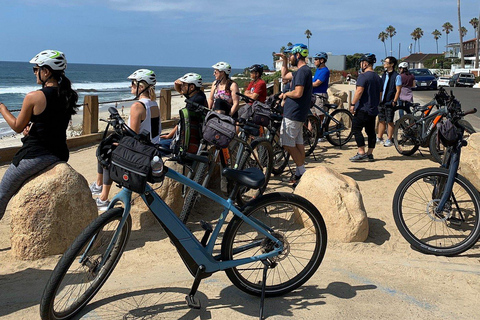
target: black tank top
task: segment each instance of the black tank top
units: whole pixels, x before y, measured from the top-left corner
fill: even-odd
[[[22,138],[23,145],[14,157],[12,163],[17,166],[21,159],[29,159],[44,155],[54,155],[63,161],[67,161],[69,157],[69,153],[66,142],[66,132],[71,116],[67,111],[66,102],[60,98],[57,87],[46,87],[40,90],[44,93],[46,100],[46,108],[40,115],[32,115],[31,120],[31,127],[28,136]]]

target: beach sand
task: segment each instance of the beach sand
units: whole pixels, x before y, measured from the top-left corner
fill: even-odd
[[[480,296],[480,249],[479,245],[457,257],[438,257],[419,253],[411,249],[396,228],[392,214],[392,202],[395,189],[406,176],[417,169],[438,166],[429,159],[428,149],[409,157],[399,155],[394,148],[379,146],[375,149],[375,163],[352,163],[347,159],[357,153],[354,141],[341,148],[336,148],[323,141],[315,151],[316,160],[308,157],[307,170],[317,166],[325,166],[355,179],[359,184],[369,221],[369,238],[363,243],[344,243],[328,242],[326,255],[316,274],[305,284],[293,293],[266,300],[265,315],[270,319],[479,319],[478,304]],[[197,296],[203,304],[200,310],[188,309],[184,300],[193,280],[164,231],[156,225],[140,230],[133,230],[126,250],[113,274],[86,309],[85,319],[258,319],[259,298],[247,295],[232,285],[224,273],[219,272],[201,282]],[[0,222],[0,319],[39,319],[38,306],[44,286],[59,257],[51,257],[35,261],[16,261],[10,254],[10,215],[9,210]],[[72,151],[69,164],[90,182],[96,177],[95,145]],[[213,207],[209,201],[202,199],[198,207],[204,212],[194,211],[191,226],[200,237],[199,219],[216,220]],[[281,180],[282,176],[272,177],[268,192],[276,190],[292,192]],[[5,171],[7,166],[0,166],[0,177]]]

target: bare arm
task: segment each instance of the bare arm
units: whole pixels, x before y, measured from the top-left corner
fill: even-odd
[[[313,87],[317,87],[321,85],[323,82],[320,80],[315,80],[317,81],[313,82]]]
[[[230,112],[230,116],[233,116],[235,113],[239,108],[239,98],[236,93],[237,93],[239,89],[237,83],[233,82],[231,85],[231,88],[233,104]]]
[[[208,101],[208,108],[211,109],[213,108],[214,97],[214,93],[215,89],[213,83],[212,85],[209,96]]]
[[[297,85],[293,91],[291,91],[284,93],[283,97],[286,98],[298,99],[298,98],[302,97],[304,90],[304,86]]]
[[[11,129],[18,133],[22,132],[28,124],[34,111],[34,109],[40,113],[45,109],[46,105],[46,99],[43,93],[39,91],[34,91],[26,95],[23,102],[21,110],[17,118],[9,111],[3,103],[0,103],[0,112]]]
[[[400,95],[402,86],[396,86],[396,92],[393,102],[396,103],[398,102],[399,96]]]
[[[136,102],[131,106],[130,113],[130,125],[131,129],[137,133],[139,133],[141,122],[141,121],[145,119],[146,112],[144,107],[141,103],[137,102]]]
[[[285,80],[291,80],[292,78],[292,74],[288,69],[288,64],[287,57],[285,54],[281,53],[276,53],[275,56],[281,57],[281,58],[283,62],[281,70],[282,79]]]

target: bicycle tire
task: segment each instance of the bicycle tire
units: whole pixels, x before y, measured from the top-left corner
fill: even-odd
[[[394,145],[396,149],[400,154],[408,156],[412,155],[418,150],[419,146],[416,141],[417,131],[416,133],[416,128],[409,128],[415,121],[415,116],[408,114],[406,114],[398,120],[395,124],[394,131],[393,135]]]
[[[327,232],[324,220],[316,207],[307,200],[297,195],[289,193],[272,193],[263,196],[248,204],[242,212],[247,216],[257,220],[274,230],[273,234],[284,242],[284,252],[276,257],[270,259],[276,262],[276,266],[268,270],[266,289],[265,293],[267,297],[282,295],[296,289],[308,280],[317,270],[325,254],[327,241]],[[235,216],[228,225],[221,246],[222,261],[251,257],[270,250],[271,241],[259,233],[243,220]],[[263,264],[260,260],[251,263],[225,270],[228,277],[235,286],[246,293],[258,296],[261,294],[261,282],[263,271]],[[243,251],[239,246],[245,246]]]
[[[307,120],[304,122],[303,127],[303,137],[305,149],[305,156],[308,156],[312,154],[316,147],[318,143],[318,136],[319,122],[318,118],[313,115],[308,115]],[[311,131],[309,128],[308,130],[309,123],[311,127]]]
[[[480,223],[479,219],[480,195],[473,185],[461,175],[457,174],[455,178],[451,197],[447,203],[443,212],[439,214],[434,212],[435,207],[442,195],[445,182],[448,177],[448,170],[444,168],[427,168],[416,171],[405,178],[398,187],[395,193],[393,201],[393,211],[394,219],[398,229],[404,238],[417,250],[423,253],[436,255],[451,256],[464,252],[474,245],[480,237]]]
[[[252,152],[250,152],[245,148],[239,168],[241,170],[252,167],[258,168],[265,174],[265,182],[263,186],[256,190],[245,187],[240,187],[236,197],[237,205],[242,206],[248,202],[258,197],[264,193],[269,182],[273,166],[273,151],[271,143],[266,138],[256,138],[251,144]],[[258,163],[252,153],[256,152],[257,157],[261,162],[261,164]]]
[[[326,126],[328,132],[335,130],[339,130],[340,131],[329,133],[331,134],[326,135],[326,139],[334,146],[342,146],[351,140],[353,135],[352,128],[353,116],[348,110],[342,109],[338,109],[333,111],[331,115],[333,117],[327,119],[325,126]],[[340,122],[340,124],[335,123],[332,118],[336,120]]]
[[[445,152],[445,148],[443,144],[439,143],[437,138],[438,132],[438,130],[435,130],[432,134],[430,138],[429,145],[429,150],[435,162],[442,163],[444,154]],[[472,134],[476,132],[474,128],[472,126],[468,121],[462,119],[462,120],[457,121],[466,128],[464,133],[463,138],[466,139]]]
[[[69,319],[79,312],[95,295],[100,289],[111,274],[119,260],[129,239],[132,224],[130,215],[127,219],[110,255],[100,270],[94,270],[102,258],[103,252],[108,246],[117,227],[107,227],[112,223],[117,226],[122,218],[123,208],[112,208],[98,217],[88,226],[81,233],[63,255],[57,264],[50,277],[44,290],[40,304],[40,315],[43,320],[52,320]],[[80,263],[80,258],[94,237],[95,239],[88,251],[89,256]]]
[[[277,130],[277,132],[272,143],[273,145],[273,162],[272,173],[275,175],[282,174],[288,164],[289,158],[290,158],[290,154],[280,145],[280,140],[279,133]]]
[[[179,218],[185,225],[196,202],[200,195],[197,191],[189,187],[185,198],[181,213],[180,212]],[[208,170],[208,167],[206,163],[199,162],[196,169],[193,180],[201,185],[204,181]]]

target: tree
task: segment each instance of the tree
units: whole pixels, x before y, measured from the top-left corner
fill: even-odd
[[[306,35],[307,41],[307,47],[309,50],[309,40],[312,35],[312,32],[308,29],[307,29],[304,34]]]
[[[424,33],[422,29],[421,28],[417,28],[413,31],[416,32],[418,43],[418,51],[421,52],[420,45],[420,38],[423,37]]]
[[[289,42],[287,43],[287,47],[292,46],[293,46],[293,43]]]
[[[461,30],[461,34],[462,38],[466,36],[468,32],[468,30],[464,27],[462,25]]]
[[[385,58],[387,55],[387,51],[386,47],[385,40],[389,38],[388,33],[387,33],[383,31],[379,33],[378,38],[381,42],[383,42],[385,53]]]
[[[479,68],[479,49],[480,31],[479,18],[473,18],[470,20],[470,24],[474,27],[474,30],[476,31],[475,54],[475,58],[476,56],[475,63],[475,68]]]
[[[445,51],[447,51],[448,41],[448,35],[452,30],[453,32],[453,26],[450,22],[446,22],[442,25],[443,29],[443,30],[446,34],[446,46]]]
[[[437,55],[438,53],[438,39],[441,37],[442,33],[437,29],[436,29],[432,32],[432,36],[433,35],[436,42],[436,43]]]
[[[389,25],[385,30],[389,37],[391,41],[391,46],[390,55],[394,54],[393,53],[393,46],[392,39],[396,34],[396,29],[391,25]]]
[[[416,45],[418,38],[417,30],[416,29],[409,35],[411,35],[413,40],[414,40],[414,53],[418,52],[416,50]]]
[[[459,27],[458,29],[460,37],[460,44],[461,62],[461,68],[465,68],[464,50],[463,45],[463,37],[461,19],[461,4],[460,0],[457,0],[458,22]]]
[[[359,66],[359,62],[360,58],[364,55],[361,53],[356,53],[353,55],[347,55],[346,58],[346,69],[354,69],[358,70]]]

